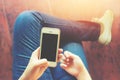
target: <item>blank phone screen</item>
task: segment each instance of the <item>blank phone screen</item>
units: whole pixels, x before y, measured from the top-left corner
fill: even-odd
[[[56,54],[57,50],[56,52],[57,48],[58,35],[54,34],[51,34],[43,33],[42,41],[41,50],[41,58],[45,58],[49,61],[55,61],[56,59]]]

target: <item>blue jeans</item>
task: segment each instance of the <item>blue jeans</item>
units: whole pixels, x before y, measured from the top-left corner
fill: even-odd
[[[100,31],[100,25],[96,23],[84,21],[77,21],[79,22],[69,21],[65,20],[56,18],[52,16],[47,15],[39,12],[33,11],[26,11],[22,13],[17,17],[14,27],[13,42],[13,80],[18,80],[18,79],[22,74],[26,67],[28,63],[32,53],[36,48],[40,46],[40,36],[41,28],[45,26],[46,27],[56,27],[61,29],[61,34],[60,47],[64,49],[62,50],[67,50],[79,56],[82,60],[86,67],[87,69],[88,67],[84,51],[83,52],[83,48],[81,44],[81,41],[93,41],[98,39]],[[56,68],[48,68],[44,73],[39,79],[40,80],[76,80],[75,77],[72,76],[63,70],[59,65],[59,62]]]

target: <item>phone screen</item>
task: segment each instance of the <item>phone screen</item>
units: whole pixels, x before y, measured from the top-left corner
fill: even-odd
[[[41,50],[41,58],[45,58],[49,61],[55,61],[56,59],[56,54],[57,50],[56,52],[57,48],[58,35],[56,34],[51,34],[43,33],[42,41]]]

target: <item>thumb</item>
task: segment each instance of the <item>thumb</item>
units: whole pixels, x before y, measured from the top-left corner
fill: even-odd
[[[65,51],[64,54],[66,58],[70,58],[73,59],[77,56],[68,51]]]
[[[66,69],[67,67],[68,66],[62,63],[60,65],[61,68]]]
[[[39,67],[43,66],[48,67],[48,63],[47,59],[42,59],[38,60],[38,61],[36,66],[40,66]]]
[[[38,47],[32,54],[33,57],[37,57],[38,58],[40,54],[40,47]]]

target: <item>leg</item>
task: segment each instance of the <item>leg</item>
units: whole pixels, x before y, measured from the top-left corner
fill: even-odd
[[[79,56],[82,60],[86,68],[88,69],[88,67],[85,55],[83,48],[81,44],[76,42],[68,42],[68,43],[64,45],[63,49],[66,50],[67,50]],[[70,75],[61,68],[59,64],[58,65],[55,69],[51,69],[51,72],[54,73],[53,78],[54,76],[54,80],[77,80],[72,76]],[[58,76],[58,74],[59,74],[59,75]]]
[[[107,11],[106,11],[104,15],[101,17],[103,18],[101,18],[96,21],[91,22],[89,21],[82,21],[76,22],[72,21],[68,21],[61,19],[56,18],[52,16],[46,15],[42,13],[34,12],[33,14],[36,16],[41,16],[44,24],[44,26],[52,27],[56,27],[61,29],[62,33],[61,31],[61,42],[62,40],[65,41],[70,41],[68,40],[74,41],[72,40],[77,41],[82,41],[82,40],[86,41],[90,40],[88,41],[93,41],[98,40],[100,43],[105,44],[109,44],[111,41],[111,32],[113,20],[113,12],[109,10]]]
[[[39,46],[40,34],[40,30],[42,27],[42,26],[38,20],[36,19],[38,18],[36,18],[28,12],[25,12],[21,14],[21,16],[20,14],[16,20],[16,22],[14,26],[14,34],[13,38],[14,36],[13,43],[13,80],[18,80],[18,79],[21,75],[26,67],[31,56],[31,53]],[[50,72],[49,68],[48,68],[43,75],[39,80],[53,80]]]
[[[84,21],[80,21],[78,22],[65,20],[57,18],[52,16],[37,12],[33,11],[35,12],[31,12],[31,14],[32,14],[36,17],[41,16],[42,20],[41,19],[43,27],[45,26],[48,27],[56,27],[61,29],[61,41],[71,41],[69,40],[74,41],[72,40],[77,41],[82,41],[82,40],[86,41],[90,40],[88,41],[93,41],[98,40],[98,38],[100,34],[100,24],[99,24],[95,22]]]

